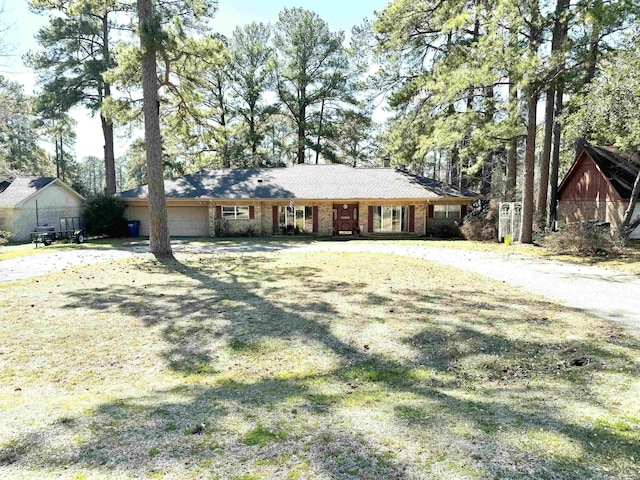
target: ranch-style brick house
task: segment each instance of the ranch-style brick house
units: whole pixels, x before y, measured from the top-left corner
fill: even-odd
[[[355,168],[338,164],[316,165],[302,164],[286,168],[205,170],[172,180],[165,180],[169,230],[172,236],[221,236],[246,233],[257,235],[278,235],[284,233],[306,233],[324,236],[359,233],[364,235],[385,234],[407,234],[424,235],[460,221],[478,196],[473,192],[457,189],[444,183],[392,168]],[[127,220],[140,220],[140,235],[149,236],[148,192],[147,185],[118,194],[126,205]]]
[[[640,160],[636,157],[632,157],[618,153],[614,147],[607,147],[593,146],[587,144],[578,154],[573,164],[561,183],[558,190],[558,218],[566,223],[570,223],[588,220],[598,220],[610,223],[612,229],[615,233],[622,221],[630,199],[634,182],[640,168]],[[640,239],[640,228],[636,228],[629,237],[633,239]],[[633,219],[637,218],[640,214],[640,204],[636,204]]]

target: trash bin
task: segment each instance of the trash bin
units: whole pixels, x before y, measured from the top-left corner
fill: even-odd
[[[131,220],[133,221],[128,221],[128,233],[129,237],[139,237],[140,235],[140,221],[136,220]]]

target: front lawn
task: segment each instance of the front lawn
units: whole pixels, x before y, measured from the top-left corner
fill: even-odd
[[[33,255],[59,252],[60,251],[72,250],[80,248],[119,248],[131,242],[137,242],[133,239],[105,238],[87,240],[84,244],[77,244],[68,240],[58,241],[48,246],[40,244],[36,245],[32,243],[19,243],[0,246],[0,261],[15,258]]]
[[[640,341],[615,327],[481,277],[411,258],[370,254],[282,252],[222,255],[179,254],[176,261],[164,265],[146,257],[72,270],[0,286],[0,477],[64,478],[375,479],[636,479],[640,477]]]

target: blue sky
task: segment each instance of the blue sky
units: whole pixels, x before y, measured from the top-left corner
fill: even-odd
[[[215,30],[228,36],[235,27],[253,21],[257,21],[274,23],[277,19],[278,14],[282,9],[296,6],[315,11],[327,22],[332,31],[343,30],[348,34],[352,26],[360,24],[364,18],[373,16],[373,12],[382,10],[391,0],[219,0],[219,12],[212,25]],[[34,36],[47,21],[45,17],[33,14],[28,9],[26,0],[5,0],[1,23],[9,28],[4,39],[10,49],[10,56],[0,59],[0,74],[22,83],[28,94],[36,88],[34,75],[22,63],[21,57],[30,50],[37,47]],[[90,117],[84,110],[77,109],[71,113],[78,122],[76,153],[79,160],[90,154],[101,158],[103,142],[99,119]],[[129,142],[124,139],[116,139],[116,156],[124,155]]]

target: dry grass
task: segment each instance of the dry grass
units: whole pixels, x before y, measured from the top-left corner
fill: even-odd
[[[162,264],[145,257],[80,269],[0,286],[0,477],[294,479],[337,478],[394,478],[465,479],[491,478],[572,479],[638,479],[640,448],[640,341],[615,328],[538,298],[505,290],[500,283],[414,259],[376,254],[280,253],[238,255],[178,255],[178,262]],[[201,422],[206,426],[201,433],[192,432]]]
[[[56,242],[48,246],[44,246],[40,243],[37,247],[32,243],[24,243],[0,246],[0,261],[15,258],[32,255],[52,253],[60,251],[71,250],[82,248],[110,248],[119,247],[128,242],[122,239],[94,239],[82,244],[78,244],[65,240]]]

